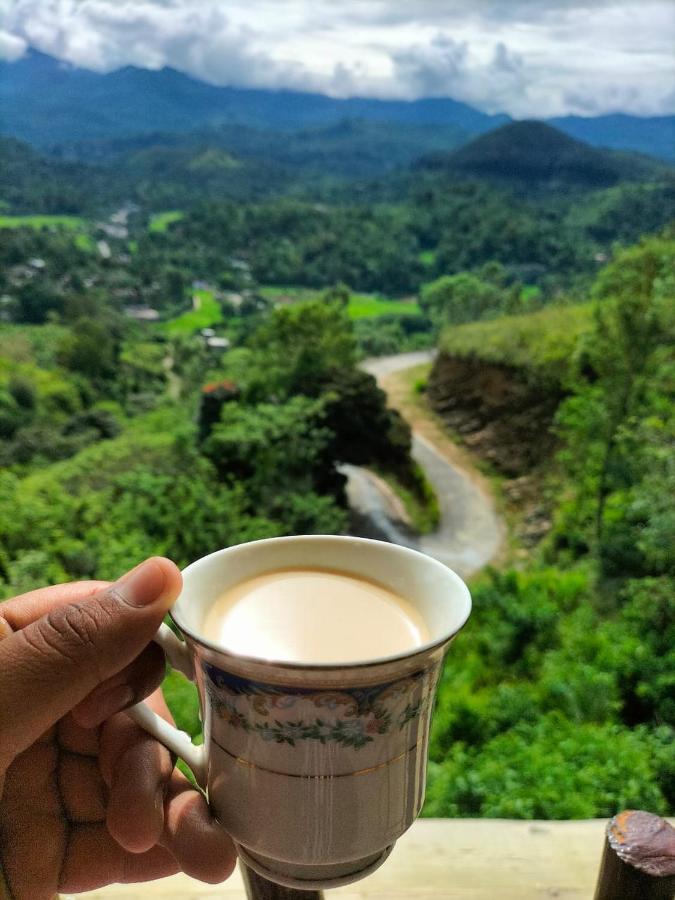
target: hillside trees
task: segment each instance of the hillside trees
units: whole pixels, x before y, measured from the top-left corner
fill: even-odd
[[[468,272],[464,272],[454,275],[446,275],[424,286],[420,294],[420,305],[426,314],[439,326],[447,324],[460,324],[511,311],[510,306],[517,304],[521,286],[517,283],[508,289]]]
[[[201,415],[203,449],[226,484],[244,481],[252,508],[283,524],[289,533],[344,530],[346,524],[345,476],[338,471],[336,464],[374,465],[393,474],[415,494],[422,494],[426,486],[411,461],[411,430],[398,413],[386,407],[386,396],[372,376],[356,368],[356,343],[342,294],[330,292],[320,298],[273,310],[248,341],[248,346],[228,353],[224,372],[233,388],[221,408],[219,420],[214,422],[211,415]]]
[[[341,297],[332,298],[330,293],[322,298],[275,309],[251,339],[250,346],[253,353],[249,375],[243,386],[244,394],[261,400],[297,395],[323,399],[325,423],[332,433],[331,454],[336,461],[358,464],[378,463],[384,466],[405,466],[409,463],[410,431],[399,415],[386,407],[386,396],[372,376],[356,368],[357,350],[353,329]]]
[[[656,495],[655,480],[664,488],[673,481],[671,449],[675,433],[675,422],[669,397],[672,387],[675,322],[673,299],[675,295],[675,243],[664,238],[652,238],[620,254],[598,277],[593,292],[597,302],[594,327],[578,353],[581,372],[573,395],[562,406],[558,415],[560,433],[566,447],[561,454],[575,497],[565,506],[558,532],[585,533],[608,574],[628,569],[636,574],[659,574],[669,569],[654,537],[670,526],[671,519]]]
[[[76,321],[67,335],[62,339],[57,356],[58,362],[66,368],[83,376],[93,384],[99,386],[104,382],[113,378],[115,373],[118,351],[113,337],[105,324],[94,319],[84,318]]]
[[[593,291],[595,308],[564,307],[529,317],[507,318],[445,332],[446,351],[517,365],[539,384],[564,384],[570,393],[558,411],[559,463],[549,473],[547,490],[554,503],[554,530],[522,571],[489,573],[473,585],[474,610],[469,625],[449,652],[441,680],[431,742],[426,814],[562,818],[612,815],[624,807],[647,808],[666,815],[675,807],[675,772],[672,749],[675,732],[675,584],[672,549],[675,544],[672,387],[675,243],[665,235],[624,251],[598,275]]]
[[[260,514],[248,513],[248,502],[242,484],[231,487],[221,484],[211,463],[196,450],[190,428],[175,422],[175,410],[166,409],[146,415],[118,437],[89,446],[71,458],[23,477],[10,471],[0,472],[0,567],[1,571],[0,596],[31,589],[51,580],[60,581],[81,578],[112,578],[150,554],[168,555],[181,567],[220,546],[282,533],[279,525]]]
[[[232,403],[223,406],[220,422],[214,426],[202,449],[213,462],[222,479],[229,485],[246,484],[247,503],[251,510],[262,510],[271,519],[280,523],[285,533],[342,532],[347,524],[345,512],[332,501],[334,496],[341,496],[342,482],[334,467],[335,461],[330,452],[333,433],[326,425],[323,401],[295,395],[282,403],[261,403],[248,406]]]
[[[591,578],[583,569],[533,567],[527,572],[495,573],[475,585],[473,621],[450,650],[441,679],[431,741],[429,783],[425,815],[561,818],[608,816],[625,807],[646,808],[665,814],[675,802],[675,785],[671,752],[675,726],[672,693],[674,607],[671,582],[656,579],[628,582],[620,596],[616,614],[603,610]]]

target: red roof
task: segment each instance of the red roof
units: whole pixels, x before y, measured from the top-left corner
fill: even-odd
[[[220,389],[230,392],[236,392],[238,389],[236,384],[229,380],[222,380],[222,381],[205,384],[201,389],[202,393],[212,393]]]

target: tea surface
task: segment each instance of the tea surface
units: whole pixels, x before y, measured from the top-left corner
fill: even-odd
[[[204,636],[234,653],[289,662],[312,663],[353,662],[404,653],[428,641],[429,633],[421,616],[410,602],[374,581],[329,569],[289,568],[266,573],[241,582],[226,590],[208,611],[204,623]]]

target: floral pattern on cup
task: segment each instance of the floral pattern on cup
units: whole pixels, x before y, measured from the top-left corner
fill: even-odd
[[[369,687],[350,688],[340,691],[324,691],[264,684],[237,676],[205,663],[204,668],[206,689],[212,701],[214,713],[232,727],[258,736],[264,741],[295,746],[300,741],[316,741],[322,744],[333,743],[358,749],[373,741],[376,736],[399,731],[425,711],[431,698],[430,684],[425,683],[426,670],[396,681]]]

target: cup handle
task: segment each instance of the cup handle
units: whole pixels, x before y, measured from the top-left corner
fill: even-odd
[[[185,762],[192,771],[199,786],[205,790],[207,777],[206,750],[204,745],[198,746],[193,743],[187,733],[176,728],[152,710],[144,703],[138,703],[126,710],[127,714],[142,728]],[[162,624],[153,639],[164,651],[166,657],[173,668],[178,670],[190,680],[194,682],[194,668],[191,656],[184,642],[180,641],[166,624]]]

